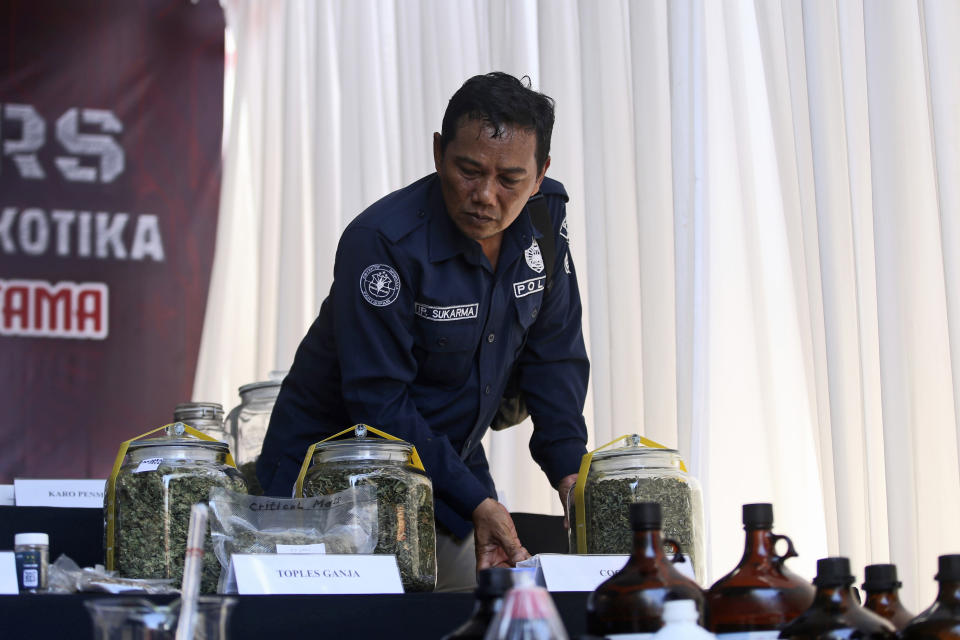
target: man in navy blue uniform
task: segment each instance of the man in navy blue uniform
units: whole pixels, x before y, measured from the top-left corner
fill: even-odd
[[[554,116],[553,101],[508,74],[493,73],[469,79],[451,98],[434,142],[435,173],[384,197],[354,219],[342,235],[337,251],[332,289],[300,347],[277,400],[256,471],[268,494],[289,496],[308,445],[353,424],[366,423],[414,444],[434,485],[438,539],[438,590],[472,587],[476,569],[511,565],[527,557],[508,511],[495,500],[496,492],[480,440],[494,417],[512,373],[522,392],[534,424],[529,450],[565,503],[587,443],[583,411],[589,368],[582,335],[580,297],[568,243],[564,186],[546,177]],[[529,199],[543,195],[549,212],[549,229],[539,229],[531,217]],[[545,232],[551,234],[556,259],[544,261]]]

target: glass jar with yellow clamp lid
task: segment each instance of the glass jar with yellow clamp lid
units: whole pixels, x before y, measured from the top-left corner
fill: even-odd
[[[356,425],[309,447],[295,489],[295,497],[324,496],[360,486],[372,486],[376,491],[378,514],[377,545],[373,553],[392,554],[396,556],[405,591],[432,591],[436,583],[436,537],[434,519],[432,483],[425,473],[414,446],[367,425]],[[334,439],[345,435],[354,436],[339,440]]]
[[[632,535],[629,514],[630,503],[653,502],[662,505],[662,535],[678,542],[684,555],[689,557],[693,569],[688,573],[701,583],[705,577],[705,547],[702,491],[699,481],[689,473],[680,453],[636,434],[628,434],[585,455],[574,488],[568,493],[568,512],[570,516],[570,552],[593,554],[627,554],[631,553]],[[622,446],[609,448],[622,442]]]
[[[191,507],[197,502],[206,502],[213,487],[222,487],[234,491],[245,492],[246,486],[235,466],[228,445],[183,423],[173,423],[121,443],[107,487],[105,499],[105,552],[107,569],[116,571],[123,578],[171,579],[178,588],[182,579]],[[221,567],[213,552],[212,543],[208,534],[206,538],[201,587],[202,593],[215,593]]]

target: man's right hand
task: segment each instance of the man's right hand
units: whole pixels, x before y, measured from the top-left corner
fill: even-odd
[[[519,540],[515,526],[509,513],[503,505],[488,497],[477,506],[472,515],[474,530],[477,571],[493,567],[511,567],[530,556]]]

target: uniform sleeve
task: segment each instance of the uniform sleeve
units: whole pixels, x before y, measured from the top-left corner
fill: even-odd
[[[412,262],[392,253],[393,247],[373,229],[353,225],[343,234],[336,259],[332,295],[334,302],[334,324],[340,366],[342,394],[352,421],[366,423],[414,444],[433,483],[434,493],[469,522],[473,511],[488,495],[485,487],[467,468],[445,435],[433,432],[419,412],[408,391],[417,374],[417,362],[413,352],[414,280],[418,274],[409,272]]]
[[[589,373],[589,365],[582,333],[582,311],[576,275],[570,255],[565,224],[565,207],[563,198],[547,197],[552,219],[560,226],[556,236],[556,259],[552,275],[552,286],[546,293],[537,319],[530,329],[525,347],[518,361],[520,386],[535,426],[529,445],[532,456],[544,471],[552,485],[556,486],[565,476],[577,472],[586,448],[587,435],[583,412]]]

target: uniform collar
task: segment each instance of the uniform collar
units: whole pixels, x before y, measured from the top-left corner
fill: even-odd
[[[481,258],[482,252],[480,245],[463,234],[450,218],[443,200],[439,177],[436,177],[431,186],[427,204],[429,220],[429,240],[428,253],[430,262],[441,262],[462,253],[471,264],[482,264]],[[516,257],[530,246],[533,238],[538,238],[542,236],[534,226],[526,205],[518,217],[505,231],[498,264],[510,265]]]
[[[432,182],[427,202],[427,213],[429,217],[429,239],[428,254],[431,262],[440,262],[463,253],[471,263],[479,263],[480,246],[464,235],[455,225],[447,212],[443,198],[439,176],[435,174],[435,178]]]

